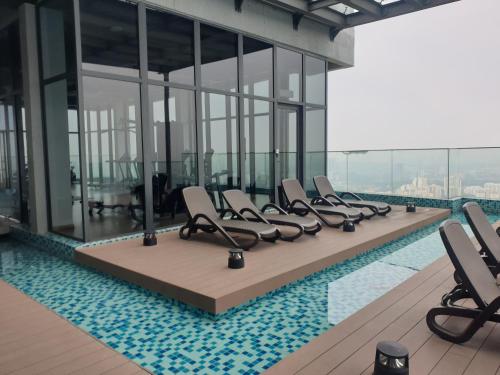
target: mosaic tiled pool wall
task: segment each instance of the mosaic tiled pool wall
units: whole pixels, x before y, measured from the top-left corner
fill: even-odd
[[[140,232],[117,237],[90,242],[82,242],[53,233],[48,233],[41,235],[30,232],[29,229],[21,225],[13,225],[11,228],[11,233],[14,238],[22,242],[24,242],[37,247],[54,255],[67,259],[72,259],[74,255],[74,251],[79,248],[84,248],[97,246],[137,238],[142,238],[144,233]],[[164,228],[157,230],[158,234],[179,230],[179,226],[173,226],[175,227]]]
[[[364,199],[369,200],[382,201],[390,204],[399,205],[405,205],[409,202],[413,202],[417,204],[417,206],[423,207],[442,208],[446,208],[450,209],[454,212],[462,212],[462,207],[466,202],[473,201],[479,204],[487,214],[496,215],[500,214],[500,200],[493,200],[469,198],[440,199],[422,198],[376,194],[362,193],[355,193]]]
[[[0,277],[113,348],[152,372],[159,374],[258,374],[332,327],[328,321],[328,287],[329,283],[399,250],[419,239],[435,232],[439,222],[411,234],[286,286],[229,313],[215,320],[176,302],[114,278],[79,266],[69,261],[52,256],[32,246],[9,239],[0,242]],[[489,220],[498,220],[498,216]]]

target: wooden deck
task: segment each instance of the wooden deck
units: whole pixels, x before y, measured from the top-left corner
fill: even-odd
[[[425,269],[314,340],[280,362],[267,371],[266,375],[290,374],[313,375],[329,374],[333,375],[352,374],[372,375],[376,343],[382,340],[393,340],[401,342],[410,350],[410,374],[423,375],[429,374],[452,375],[460,374],[473,375],[500,375],[500,324],[489,322],[468,342],[462,345],[455,345],[441,339],[431,333],[426,324],[425,317],[428,310],[439,303],[441,296],[455,285],[452,276],[453,268],[448,258],[443,257]],[[448,318],[444,323],[450,330],[458,330],[463,328],[467,321],[459,318]]]
[[[0,374],[22,375],[37,374],[82,374],[94,375],[99,374],[116,375],[149,374],[137,365],[49,310],[6,283],[0,280]]]
[[[212,313],[219,313],[339,262],[404,235],[428,224],[443,219],[449,215],[449,210],[426,208],[419,208],[416,214],[407,214],[404,207],[396,206],[388,217],[377,217],[358,225],[355,233],[345,233],[340,230],[326,227],[316,236],[304,236],[292,243],[279,241],[275,244],[261,243],[250,251],[245,253],[246,268],[238,270],[227,269],[227,245],[215,239],[215,235],[198,234],[188,241],[180,240],[176,231],[158,236],[158,247],[143,247],[140,238],[97,247],[77,250],[75,257],[79,263],[86,265]]]

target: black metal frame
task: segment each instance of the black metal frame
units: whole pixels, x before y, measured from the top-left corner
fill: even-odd
[[[455,252],[445,231],[446,222],[440,226],[439,231],[444,245],[452,262],[455,267],[457,277],[461,283],[457,285],[448,293],[443,296],[441,302],[441,306],[430,309],[426,316],[426,322],[430,330],[440,337],[448,341],[459,344],[467,341],[488,321],[500,323],[500,314],[497,313],[500,308],[500,287],[498,296],[493,301],[483,301],[479,293],[469,278]],[[472,319],[463,331],[459,332],[453,332],[437,322],[436,319],[439,316],[451,316]],[[455,303],[464,299],[471,299],[476,304],[477,308],[471,308],[460,306]]]
[[[204,213],[197,213],[193,216],[188,212],[188,220],[186,224],[179,229],[179,236],[181,239],[188,240],[192,234],[197,232],[199,230],[209,233],[219,232],[234,248],[240,248],[244,250],[248,250],[258,244],[259,240],[262,240],[268,242],[274,242],[281,237],[278,229],[276,229],[275,233],[272,237],[262,236],[256,231],[249,229],[233,228],[229,226],[226,227],[218,223]],[[245,245],[239,243],[227,232],[231,232],[249,235],[254,237],[253,241],[249,244]],[[235,220],[248,221],[243,215],[230,208],[226,208],[220,214],[220,218],[223,219],[227,213],[231,213],[231,220]],[[201,224],[197,222],[201,219],[208,221],[209,224]]]
[[[277,205],[273,203],[266,203],[261,209],[259,213],[249,207],[242,208],[239,212],[242,215],[246,213],[252,215],[251,217],[245,216],[246,220],[278,225],[293,227],[298,230],[296,234],[289,236],[284,235],[280,232],[280,239],[282,240],[291,242],[305,234],[314,235],[319,232],[322,228],[320,223],[316,221],[316,225],[312,228],[306,227],[304,226],[286,219],[285,218],[291,216],[287,212]],[[266,209],[273,209],[278,211],[279,215],[284,217],[284,219],[280,221],[279,217],[272,217],[266,216]],[[225,194],[223,195],[226,202],[229,206],[231,206]]]

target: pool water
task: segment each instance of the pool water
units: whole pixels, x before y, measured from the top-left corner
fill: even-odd
[[[9,239],[0,241],[0,277],[9,283],[150,371],[159,374],[181,373],[220,374],[258,374],[332,327],[328,320],[329,284],[394,253],[392,263],[398,260],[397,251],[435,232],[439,224],[434,224],[409,235],[322,271],[268,294],[252,303],[233,310],[217,319],[156,294],[43,252],[34,247]],[[360,308],[358,301],[345,298],[342,303],[351,313]],[[444,249],[439,241],[431,245],[444,255]],[[499,220],[500,216],[490,216],[491,221]]]

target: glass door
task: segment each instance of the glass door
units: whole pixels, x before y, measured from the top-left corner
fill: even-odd
[[[302,152],[301,112],[300,107],[289,105],[285,105],[279,104],[277,110],[277,117],[275,133],[276,138],[275,147],[276,186],[281,186],[282,179],[297,179],[301,182],[302,174]],[[280,204],[284,205],[284,199],[278,191]]]

